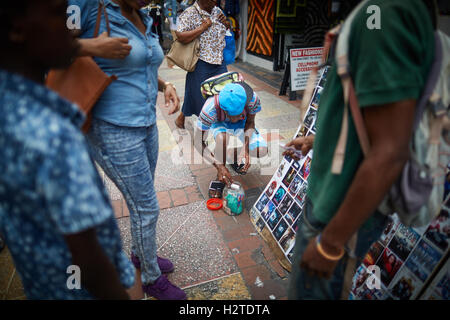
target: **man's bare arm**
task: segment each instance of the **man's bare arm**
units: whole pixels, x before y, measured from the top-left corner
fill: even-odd
[[[361,164],[341,206],[336,214],[324,230],[322,234],[322,242],[327,252],[336,253],[347,243],[352,236],[373,213],[389,189],[399,176],[409,156],[409,145],[412,132],[416,100],[406,100],[381,106],[368,107],[363,109],[364,120],[371,144],[370,152]]]

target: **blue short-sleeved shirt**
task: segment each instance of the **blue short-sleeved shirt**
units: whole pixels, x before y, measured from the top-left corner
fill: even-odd
[[[123,251],[120,235],[109,199],[101,180],[89,156],[84,137],[79,128],[85,119],[76,106],[60,98],[57,94],[38,84],[19,76],[0,70],[0,173],[0,231],[4,236],[22,280],[25,292],[29,299],[88,299],[93,297],[85,288],[71,290],[67,289],[67,281],[72,272],[68,273],[67,269],[72,263],[72,257],[63,235],[76,234],[91,228],[96,228],[98,241],[111,261],[115,266],[124,287],[132,287],[135,270]]]
[[[109,75],[115,75],[119,78],[106,89],[96,105],[92,116],[116,125],[135,127],[148,126],[156,124],[156,103],[158,91],[158,80],[157,71],[163,60],[164,55],[159,43],[158,36],[151,32],[152,18],[148,16],[147,10],[140,10],[146,29],[145,37],[128,19],[122,16],[120,6],[110,0],[105,0],[106,10],[108,14],[111,32],[110,37],[127,38],[132,48],[130,55],[123,59],[106,59],[94,57],[100,68]],[[98,0],[69,0],[69,5],[77,5],[80,9],[82,38],[92,38],[94,34],[97,16],[98,6]],[[99,35],[107,30],[104,16],[102,16]]]
[[[211,126],[215,123],[219,122],[217,113],[215,105],[215,101],[214,97],[209,97],[206,101],[198,118],[197,123],[197,128],[203,131],[207,131],[211,129]],[[252,99],[249,104],[249,113],[253,115],[261,111],[261,103],[259,98],[254,91]],[[230,122],[228,118],[224,121]],[[242,122],[245,124],[245,121]],[[245,120],[247,119],[242,119]]]

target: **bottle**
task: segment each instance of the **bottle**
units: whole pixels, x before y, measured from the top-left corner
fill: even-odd
[[[241,214],[244,208],[244,204],[245,194],[244,190],[242,186],[239,182],[236,181],[231,184],[230,188],[226,187],[224,191],[224,205],[223,207],[225,212],[230,215],[237,215]]]

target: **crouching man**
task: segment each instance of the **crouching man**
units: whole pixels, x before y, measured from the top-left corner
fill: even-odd
[[[217,180],[229,185],[233,182],[231,174],[224,164],[230,163],[233,169],[240,174],[246,174],[250,166],[250,157],[262,158],[268,153],[267,143],[255,128],[255,118],[257,113],[261,111],[261,105],[260,100],[251,88],[244,82],[234,82],[224,86],[220,93],[207,99],[199,116],[195,133],[194,142],[196,150],[202,155],[205,160],[213,164],[217,170]],[[243,147],[229,149],[227,148],[231,135],[237,136],[243,143]],[[213,154],[209,149],[206,143],[209,130],[212,130],[215,141],[215,149]]]

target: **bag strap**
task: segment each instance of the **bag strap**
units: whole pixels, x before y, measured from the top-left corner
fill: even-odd
[[[96,24],[94,34],[94,38],[98,37],[99,33],[101,20],[102,12],[105,17],[107,32],[108,36],[110,36],[111,32],[110,27],[108,14],[106,10],[106,7],[103,0],[99,0],[98,2],[98,6]]]
[[[354,121],[355,127],[357,131],[360,142],[364,155],[368,154],[369,148],[369,141],[362,117],[359,111],[359,105],[350,74],[350,67],[348,58],[349,46],[349,40],[352,22],[353,22],[356,15],[369,0],[365,0],[360,3],[350,14],[342,26],[339,35],[335,49],[335,57],[337,65],[337,72],[341,80],[343,89],[344,107],[341,130],[335,150],[330,171],[334,174],[341,174],[345,158],[345,153],[348,134],[348,127],[349,123],[348,118],[349,103]]]

